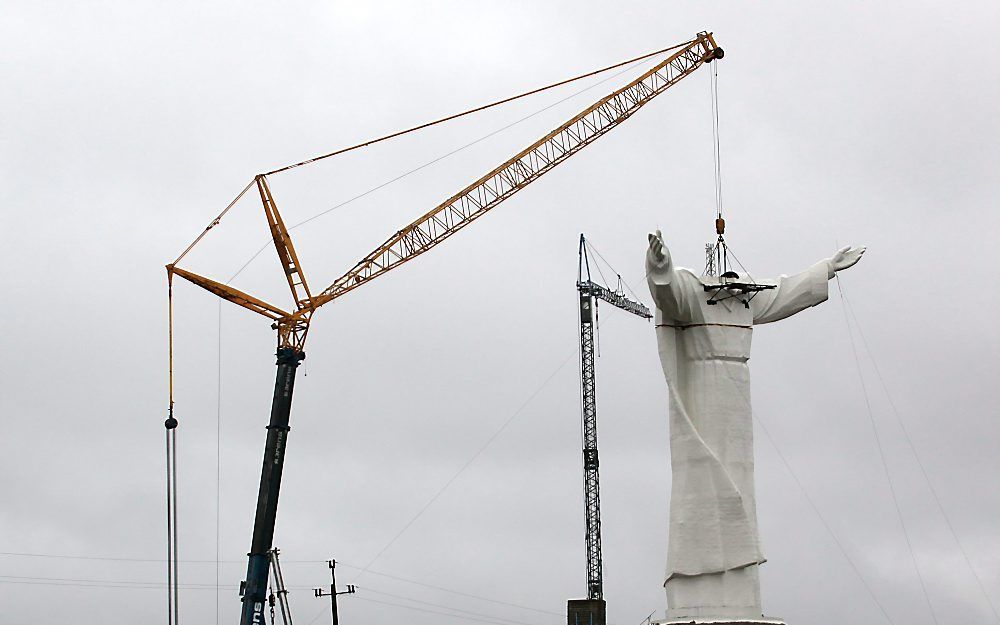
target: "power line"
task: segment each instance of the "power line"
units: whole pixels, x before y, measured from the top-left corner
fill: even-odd
[[[517,625],[533,625],[533,624],[497,616],[480,613],[445,605],[425,601],[381,591],[366,587],[358,587],[369,592],[394,598],[409,601],[423,605],[434,607],[442,608],[453,611],[510,623]]]
[[[463,619],[469,621],[488,623],[495,625],[506,625],[503,621],[489,620],[434,610],[384,601],[358,596],[355,599],[364,601],[422,612]]]
[[[534,612],[558,616],[564,616],[559,613],[465,592],[423,582],[368,568],[367,574],[372,575],[464,597]],[[163,563],[165,559],[98,556],[83,556],[60,554],[50,554],[19,552],[0,552],[0,556],[23,557],[31,557],[49,559],[60,559],[94,561],[139,563]],[[327,560],[283,560],[283,565],[292,564],[322,564]],[[179,560],[182,564],[215,564],[216,560],[207,559],[203,560]],[[338,566],[362,570],[362,566],[338,561]],[[242,564],[244,560],[218,560],[224,564]],[[220,588],[229,587],[220,584]]]
[[[498,600],[468,593],[454,590],[409,579],[369,569],[366,573],[382,577],[448,593],[497,604],[545,614],[563,617],[563,614],[517,604],[506,601]],[[361,569],[362,567],[355,566],[338,562],[349,568]]]

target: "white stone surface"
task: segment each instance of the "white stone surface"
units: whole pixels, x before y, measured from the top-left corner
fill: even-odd
[[[670,392],[670,439],[672,482],[666,578],[664,584],[667,596],[670,622],[727,623],[781,622],[762,619],[758,566],[765,561],[758,534],[753,477],[754,465],[752,419],[748,365],[753,325],[781,320],[828,299],[828,278],[859,261],[865,248],[848,248],[798,274],[771,282],[776,288],[759,292],[744,306],[747,296],[725,299],[712,306],[703,285],[719,284],[719,278],[701,277],[686,269],[675,267],[659,232],[651,236],[646,265],[648,285],[657,308],[656,327],[661,362]]]

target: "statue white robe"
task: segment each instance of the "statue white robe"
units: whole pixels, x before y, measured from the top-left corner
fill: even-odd
[[[740,298],[728,298],[723,290],[716,305],[708,305],[712,292],[706,292],[703,285],[720,283],[717,277],[700,277],[685,268],[674,268],[668,259],[664,267],[648,266],[648,284],[657,308],[656,327],[660,358],[670,391],[670,439],[672,478],[666,581],[669,617],[762,617],[757,566],[765,561],[758,534],[753,477],[754,460],[748,360],[750,355],[752,325],[780,320],[828,299],[828,280],[833,274],[831,263],[825,260],[799,274],[772,282],[777,288],[758,292],[745,307]]]

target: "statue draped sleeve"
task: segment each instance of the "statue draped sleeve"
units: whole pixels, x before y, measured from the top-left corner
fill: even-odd
[[[778,279],[776,288],[759,293],[750,303],[754,324],[769,323],[783,319],[828,300],[828,280],[834,274],[829,260],[824,260],[801,272],[792,276],[782,276]]]

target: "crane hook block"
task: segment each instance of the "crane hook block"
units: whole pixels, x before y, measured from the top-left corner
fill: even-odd
[[[716,231],[719,236],[722,236],[725,232],[725,221],[722,217],[718,217],[715,221]]]
[[[715,48],[704,57],[704,62],[709,63],[715,60],[722,59],[725,54],[723,48]]]

